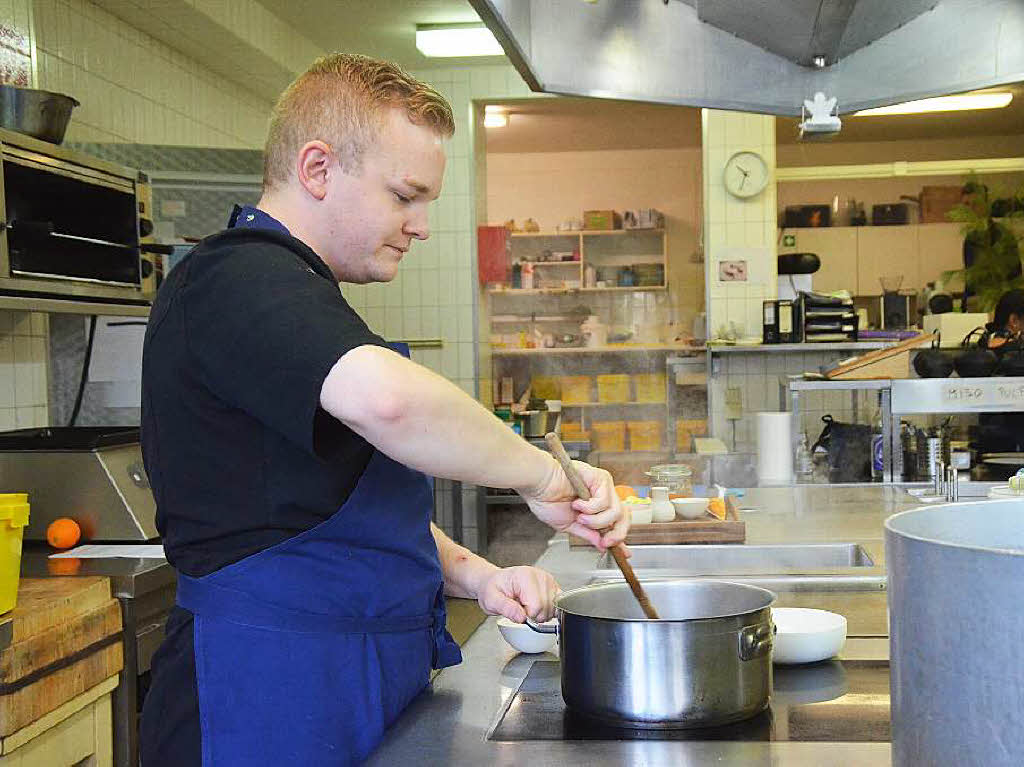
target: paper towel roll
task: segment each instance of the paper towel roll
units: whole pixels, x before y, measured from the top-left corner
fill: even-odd
[[[793,482],[792,414],[785,412],[758,412],[757,417],[757,463],[759,484],[787,484]]]

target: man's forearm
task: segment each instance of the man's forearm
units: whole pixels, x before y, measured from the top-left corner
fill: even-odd
[[[430,475],[494,487],[507,487],[529,491],[543,486],[558,468],[550,455],[526,442],[458,387],[427,369],[383,348],[364,345],[352,350],[341,358],[328,375],[321,394],[321,405],[329,412],[391,458]]]
[[[437,526],[432,523],[431,529],[437,548],[444,576],[445,594],[454,597],[476,599],[479,595],[479,586],[485,578],[498,569],[496,566],[448,538]]]

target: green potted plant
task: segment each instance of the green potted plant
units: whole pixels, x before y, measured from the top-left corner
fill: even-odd
[[[1024,188],[1014,193],[995,195],[973,175],[965,183],[963,200],[946,214],[948,219],[960,223],[964,239],[965,268],[943,273],[943,280],[947,283],[955,277],[963,281],[971,310],[988,312],[992,310],[1002,294],[1011,289],[1024,288],[1019,242],[1022,238],[1023,227],[1014,225],[1014,219],[1024,222]]]

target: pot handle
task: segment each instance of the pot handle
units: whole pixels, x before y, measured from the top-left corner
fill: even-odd
[[[527,618],[525,622],[527,626],[535,632],[543,634],[557,634],[558,630],[558,625],[544,625],[535,623],[532,618]]]
[[[740,659],[746,661],[761,657],[769,653],[772,647],[773,627],[770,623],[757,625],[747,626],[739,632],[738,653]]]

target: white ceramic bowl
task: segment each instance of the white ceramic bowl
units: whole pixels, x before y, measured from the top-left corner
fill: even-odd
[[[505,640],[516,649],[524,653],[542,653],[554,648],[557,642],[557,636],[553,633],[548,634],[536,632],[525,624],[516,623],[504,617],[500,617],[497,622],[500,632]],[[557,620],[553,619],[544,625],[557,625]]]
[[[685,497],[671,499],[671,501],[676,511],[676,515],[685,519],[698,519],[706,515],[709,499],[702,497]]]
[[[773,663],[792,664],[813,663],[831,658],[840,652],[846,640],[847,622],[845,616],[822,610],[803,608],[772,608],[772,617],[776,630],[773,651]]]

